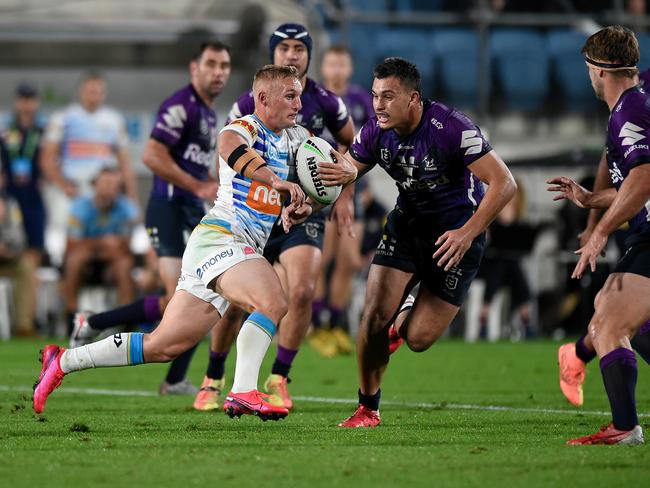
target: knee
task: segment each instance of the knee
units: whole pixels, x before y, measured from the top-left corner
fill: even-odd
[[[374,334],[384,330],[389,323],[392,317],[392,313],[388,312],[385,307],[381,307],[377,304],[371,303],[363,314],[360,327],[370,334]]]
[[[411,331],[407,329],[407,337],[406,342],[410,350],[414,352],[423,352],[427,350],[436,342],[440,335],[434,334],[431,330],[424,333],[411,333]]]
[[[312,282],[306,282],[293,287],[290,291],[290,301],[293,307],[303,308],[310,307],[314,296],[315,290],[315,284]]]
[[[273,321],[277,325],[280,321],[288,312],[288,303],[283,293],[281,293],[277,296],[268,296],[261,300],[254,306],[254,310],[261,313]]]

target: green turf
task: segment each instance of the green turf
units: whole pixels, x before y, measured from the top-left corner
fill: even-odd
[[[589,413],[576,415],[557,390],[556,343],[477,344],[443,341],[424,354],[413,354],[404,348],[395,354],[383,386],[382,426],[371,430],[343,430],[335,425],[353,411],[357,382],[354,356],[323,360],[306,346],[296,359],[291,390],[295,396],[349,399],[349,403],[326,403],[308,399],[296,401],[295,411],[284,421],[264,423],[250,416],[233,421],[221,413],[192,412],[190,397],[120,396],[67,392],[65,388],[155,391],[165,371],[164,364],[87,371],[68,376],[62,387],[50,399],[44,416],[33,415],[29,390],[41,366],[36,359],[41,342],[13,341],[0,344],[0,487],[105,487],[274,486],[290,487],[385,486],[568,486],[619,486],[646,483],[650,475],[650,448],[614,446],[565,447],[565,439],[591,433],[609,419]],[[609,409],[596,363],[589,365],[584,410],[590,412]],[[639,412],[650,413],[650,376],[648,367],[641,360],[637,392]],[[203,343],[189,375],[195,383],[201,380],[207,346]],[[513,410],[457,409],[459,405],[504,406]],[[640,418],[650,435],[650,416]],[[541,409],[559,409],[568,413],[543,413]],[[262,380],[268,371],[268,363],[263,369]]]

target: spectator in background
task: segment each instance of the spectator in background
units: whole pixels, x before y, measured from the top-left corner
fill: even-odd
[[[94,269],[100,271],[101,278],[116,283],[119,304],[126,304],[134,299],[134,284],[130,274],[134,263],[129,247],[131,230],[138,216],[138,211],[134,204],[122,195],[122,175],[116,168],[104,168],[98,173],[93,182],[94,193],[87,196],[81,196],[72,201],[70,210],[62,289],[70,325],[77,307],[78,293],[90,270]]]
[[[17,202],[0,189],[0,276],[12,279],[14,284],[14,291],[13,295],[17,326],[16,335],[21,336],[35,336],[34,319],[33,294],[31,288],[31,283],[33,272],[30,261],[25,257],[24,252],[26,241],[22,223],[22,216]]]
[[[137,202],[137,190],[135,177],[128,152],[128,138],[124,120],[118,112],[103,105],[106,97],[106,82],[103,76],[96,72],[87,72],[82,76],[79,86],[79,103],[74,103],[62,110],[53,114],[46,130],[41,153],[41,166],[47,182],[53,184],[58,191],[53,191],[49,221],[54,227],[63,228],[71,199],[91,190],[91,183],[103,167],[118,167],[126,187],[126,193],[133,203]]]
[[[645,17],[647,14],[647,9],[646,0],[625,0],[625,12],[628,17],[627,25],[636,32],[643,32],[647,30],[645,23]]]
[[[522,267],[522,259],[531,252],[539,229],[521,221],[525,210],[526,202],[521,182],[517,181],[519,190],[500,212],[490,226],[488,232],[488,242],[478,276],[485,280],[485,289],[480,319],[483,328],[487,325],[489,313],[496,293],[505,288],[509,291],[510,301],[510,313],[515,314],[510,338],[530,337],[535,333],[534,324],[531,324],[531,292],[528,280]]]
[[[40,103],[36,88],[29,83],[20,83],[16,90],[13,116],[7,128],[1,133],[0,142],[6,150],[3,168],[6,190],[18,203],[23,217],[23,222],[27,238],[27,248],[26,253],[35,268],[40,265],[44,245],[45,211],[40,187],[41,181],[40,169],[38,163],[39,150],[43,127],[38,123],[37,114]]]
[[[16,87],[13,113],[8,125],[0,135],[0,147],[3,162],[2,167],[6,191],[19,205],[27,241],[27,247],[24,254],[32,271],[32,278],[27,288],[32,295],[33,304],[37,301],[38,279],[35,272],[41,264],[44,248],[44,236],[46,221],[45,209],[41,192],[41,174],[38,162],[40,145],[43,129],[37,118],[40,102],[37,89],[31,84],[24,82]]]

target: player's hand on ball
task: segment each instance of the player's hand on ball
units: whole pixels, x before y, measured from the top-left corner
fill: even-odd
[[[274,189],[288,196],[291,202],[291,206],[295,206],[296,209],[301,206],[305,200],[305,194],[300,185],[283,180],[278,178],[273,181],[272,186]]]
[[[356,166],[349,161],[346,157],[334,149],[331,150],[331,155],[335,162],[319,162],[318,168],[319,166],[318,172],[321,180],[325,186],[330,186],[347,185],[356,179],[358,172]]]

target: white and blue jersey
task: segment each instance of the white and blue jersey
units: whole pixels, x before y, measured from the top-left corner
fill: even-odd
[[[67,108],[54,114],[51,118],[44,136],[44,140],[59,143],[61,150],[61,171],[64,177],[86,188],[103,167],[117,167],[116,153],[121,149],[126,149],[128,145],[128,138],[124,120],[119,113],[112,109],[106,107],[102,107],[93,112],[89,112],[79,104],[73,104]]]
[[[220,184],[216,203],[200,224],[217,228],[223,232],[239,235],[247,240],[258,249],[262,249],[282,209],[282,197],[280,193],[268,185],[253,180],[235,172],[225,161],[220,160],[219,170]],[[254,115],[249,115],[234,120],[224,127],[221,131],[233,131],[243,137],[247,145],[252,148],[266,161],[268,168],[283,180],[287,180],[295,151],[300,142],[309,137],[309,131],[299,126],[283,130],[280,136],[269,129]]]

